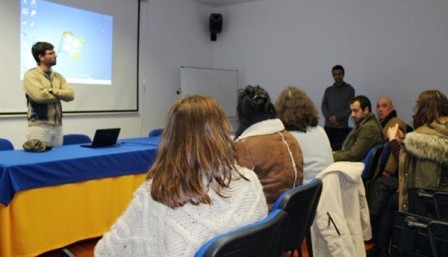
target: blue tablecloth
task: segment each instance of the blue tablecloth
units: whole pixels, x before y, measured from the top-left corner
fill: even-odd
[[[78,182],[94,179],[142,173],[147,172],[156,156],[157,149],[160,139],[157,137],[146,137],[144,138],[132,138],[119,140],[116,146],[101,148],[85,148],[78,145],[70,145],[55,147],[51,150],[46,152],[35,153],[27,152],[22,150],[8,151],[0,151],[0,203],[6,206],[12,199],[15,193],[22,190],[55,185]]]

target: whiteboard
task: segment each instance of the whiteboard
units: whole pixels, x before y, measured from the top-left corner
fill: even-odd
[[[218,100],[228,117],[236,117],[237,94],[238,84],[238,70],[193,67],[181,66],[181,96],[196,95],[201,95],[210,96]]]

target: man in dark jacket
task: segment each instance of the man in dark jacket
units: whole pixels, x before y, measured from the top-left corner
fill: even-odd
[[[351,115],[356,125],[348,136],[344,142],[341,150],[333,151],[334,161],[363,161],[366,154],[371,147],[377,144],[384,142],[384,138],[382,128],[375,116],[371,111],[371,102],[366,96],[360,95],[351,99],[350,104]]]

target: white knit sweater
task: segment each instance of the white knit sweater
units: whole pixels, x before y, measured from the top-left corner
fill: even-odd
[[[203,204],[197,205],[187,204],[182,207],[172,209],[167,206],[153,200],[150,195],[151,181],[146,181],[135,191],[133,199],[125,212],[97,244],[95,248],[95,256],[108,256],[112,257],[127,256],[143,257],[147,256],[162,257],[184,256],[192,257],[205,242],[217,235],[257,221],[267,216],[267,209],[266,200],[260,183],[255,173],[249,169],[237,167],[240,173],[251,181],[238,178],[230,183],[230,190],[226,190],[225,194],[229,198],[222,198],[212,190],[208,191],[212,201],[211,205]]]

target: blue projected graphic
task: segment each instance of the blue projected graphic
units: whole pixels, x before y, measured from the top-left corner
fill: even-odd
[[[112,46],[113,18],[110,16],[63,5],[43,0],[21,0],[21,80],[25,71],[34,67],[36,63],[31,53],[31,48],[34,43],[40,41],[45,41],[54,45],[57,56],[57,64],[52,68],[60,73],[71,83],[111,85],[112,75]]]

